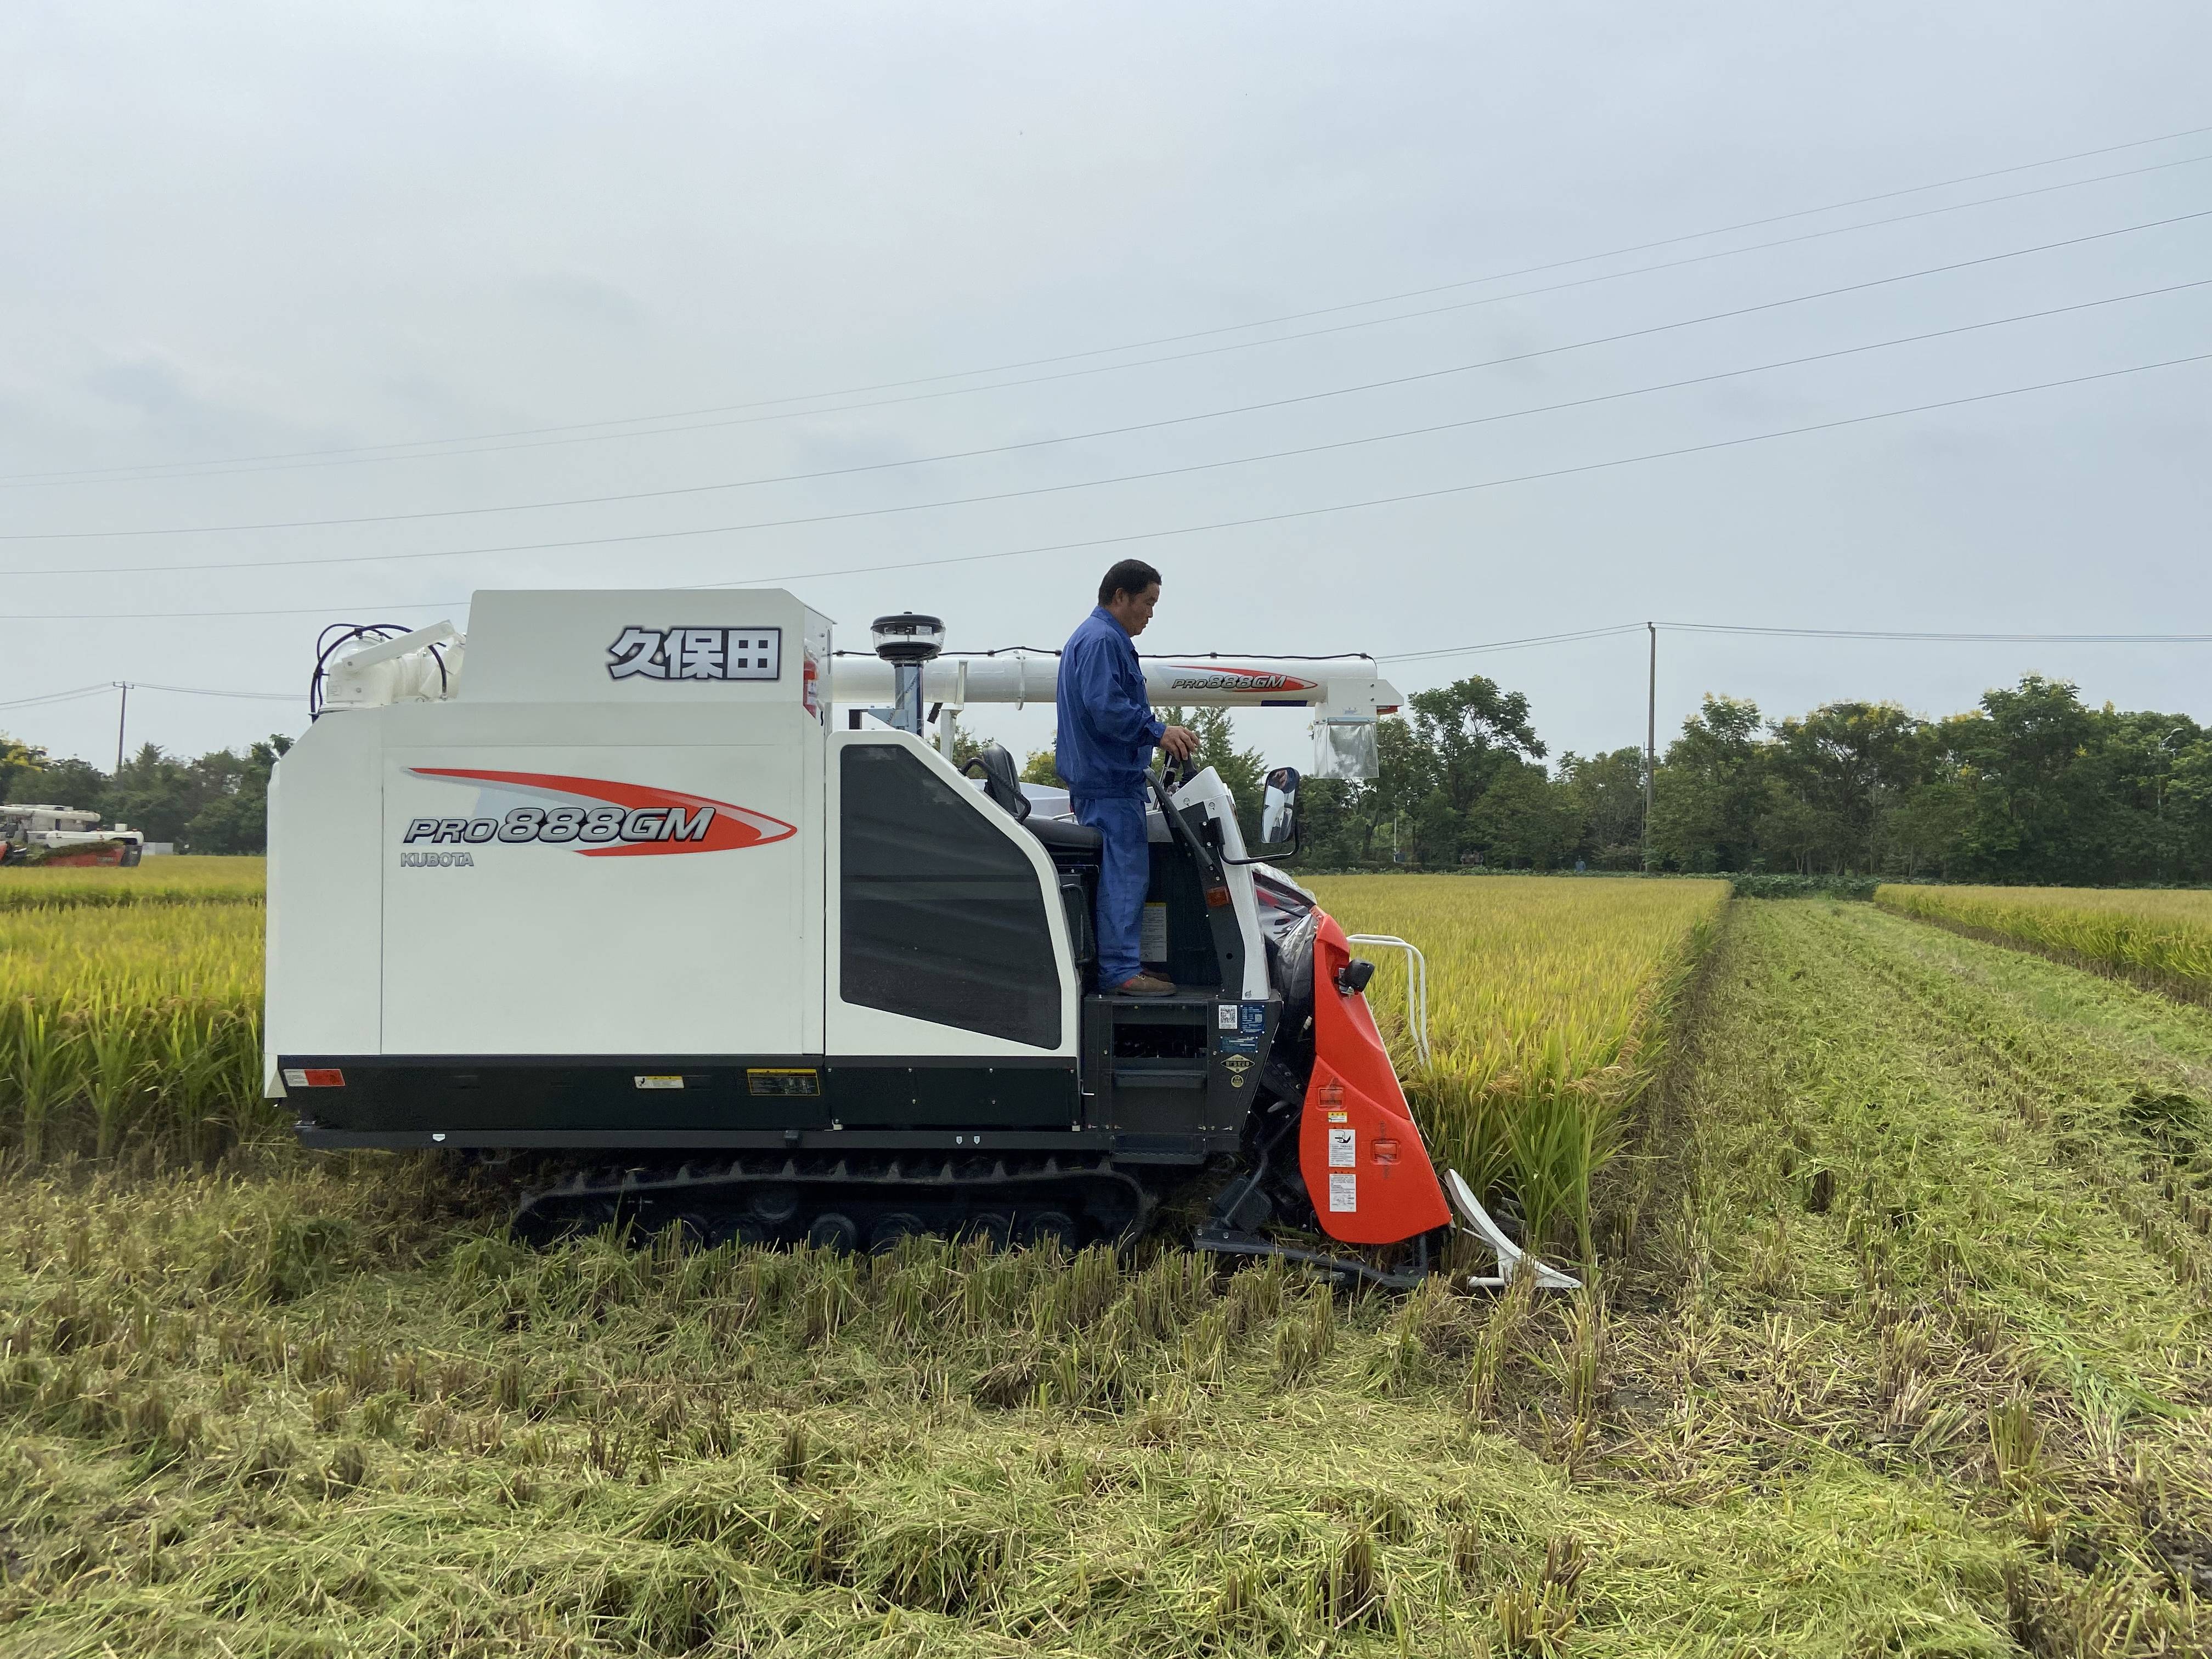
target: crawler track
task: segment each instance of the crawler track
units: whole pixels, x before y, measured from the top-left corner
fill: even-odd
[[[556,1179],[523,1187],[517,1201],[517,1224],[526,1235],[544,1238],[626,1223],[649,1232],[676,1224],[706,1243],[812,1243],[842,1249],[882,1249],[908,1234],[927,1233],[1029,1244],[1056,1240],[1072,1247],[1133,1235],[1150,1219],[1158,1195],[1109,1159],[907,1153],[875,1157],[778,1154],[570,1168]]]

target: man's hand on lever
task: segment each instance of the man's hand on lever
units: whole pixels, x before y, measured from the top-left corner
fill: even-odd
[[[1199,738],[1191,730],[1177,724],[1165,726],[1158,745],[1176,760],[1188,760],[1199,748]]]

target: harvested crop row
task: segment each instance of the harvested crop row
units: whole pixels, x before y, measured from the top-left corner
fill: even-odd
[[[1431,1285],[1413,1297],[1339,1297],[1271,1263],[1227,1278],[1187,1254],[1008,1253],[915,1239],[884,1257],[630,1245],[606,1236],[528,1252],[453,1212],[470,1195],[417,1160],[361,1157],[142,1181],[0,1179],[0,1425],[25,1454],[0,1462],[12,1565],[0,1586],[0,1645],[27,1651],[190,1654],[330,1653],[925,1655],[1336,1654],[1352,1659],[1516,1653],[1844,1656],[1883,1650],[2001,1652],[1988,1612],[2005,1549],[1930,1483],[1846,1465],[1777,1483],[1692,1445],[1698,1502],[1658,1492],[1642,1466],[1607,1474],[1611,1389],[1596,1301],[1492,1304]],[[1676,1404],[1674,1378],[1638,1379],[1637,1399]]]
[[[2019,945],[2197,999],[2212,998],[2212,893],[2196,891],[1911,885],[1884,884],[1875,891],[1876,903],[1894,912]]]
[[[16,909],[99,908],[143,906],[261,904],[264,897],[266,860],[259,857],[161,857],[132,868],[106,867],[76,868],[27,867],[0,869],[0,911]]]
[[[1679,994],[1704,948],[1731,890],[1723,880],[1641,881],[1362,876],[1324,878],[1314,884],[1322,901],[1350,932],[1399,934],[1428,957],[1431,1066],[1422,1069],[1402,1028],[1403,970],[1389,951],[1369,998],[1395,1036],[1395,1054],[1416,1114],[1440,1163],[1457,1168],[1480,1192],[1506,1194],[1538,1240],[1568,1224],[1588,1254],[1591,1181],[1619,1146],[1622,1121],[1656,1075]]]
[[[2002,1596],[2018,1651],[2114,1654],[2203,1652],[2209,1636],[2195,1565],[2212,1546],[2212,1475],[2204,1403],[2212,1392],[2202,1339],[2209,1229],[2201,1088],[2212,1031],[2207,1012],[1997,945],[1923,928],[1867,905],[1778,904],[1736,907],[1706,1017],[1694,1028],[1653,1156],[1675,1167],[1662,1184],[1679,1194],[1638,1250],[1636,1289],[1686,1304],[1617,1333],[1615,1366],[1647,1374],[1679,1370],[1700,1393],[1697,1444],[1726,1446],[1771,1479],[1838,1455],[1922,1473],[2010,1541]],[[1677,1420],[1654,1409],[1644,1443],[1663,1448]]]

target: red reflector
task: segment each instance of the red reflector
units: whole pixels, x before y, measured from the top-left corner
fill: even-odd
[[[1229,905],[1231,902],[1231,893],[1224,885],[1206,890],[1206,898],[1208,908],[1219,908]]]
[[[304,1073],[306,1085],[311,1087],[344,1086],[344,1079],[342,1070],[337,1068],[307,1068]]]

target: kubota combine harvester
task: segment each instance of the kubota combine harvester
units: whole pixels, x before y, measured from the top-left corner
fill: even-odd
[[[925,740],[925,704],[1052,702],[1051,655],[940,656],[934,618],[882,618],[873,654],[832,654],[830,621],[781,591],[479,592],[465,641],[450,628],[343,629],[316,665],[317,720],[276,766],[270,789],[266,1086],[296,1108],[301,1139],[316,1147],[447,1147],[511,1161],[530,1225],[682,1223],[702,1236],[877,1249],[914,1231],[1073,1245],[1139,1230],[1170,1192],[1201,1199],[1193,1243],[1226,1255],[1280,1255],[1397,1285],[1431,1270],[1455,1214],[1497,1253],[1500,1272],[1572,1283],[1521,1255],[1454,1173],[1439,1181],[1362,993],[1373,969],[1304,888],[1248,853],[1228,791],[1212,770],[1153,784],[1145,957],[1179,988],[1165,999],[1100,994],[1090,974],[1099,839],[991,750],[966,777]],[[1309,707],[1324,775],[1373,775],[1375,719],[1399,701],[1367,658],[1281,661],[1147,659],[1152,692],[1163,703]],[[1269,775],[1267,845],[1294,842],[1297,772]],[[1414,1026],[1425,994],[1407,947]]]

